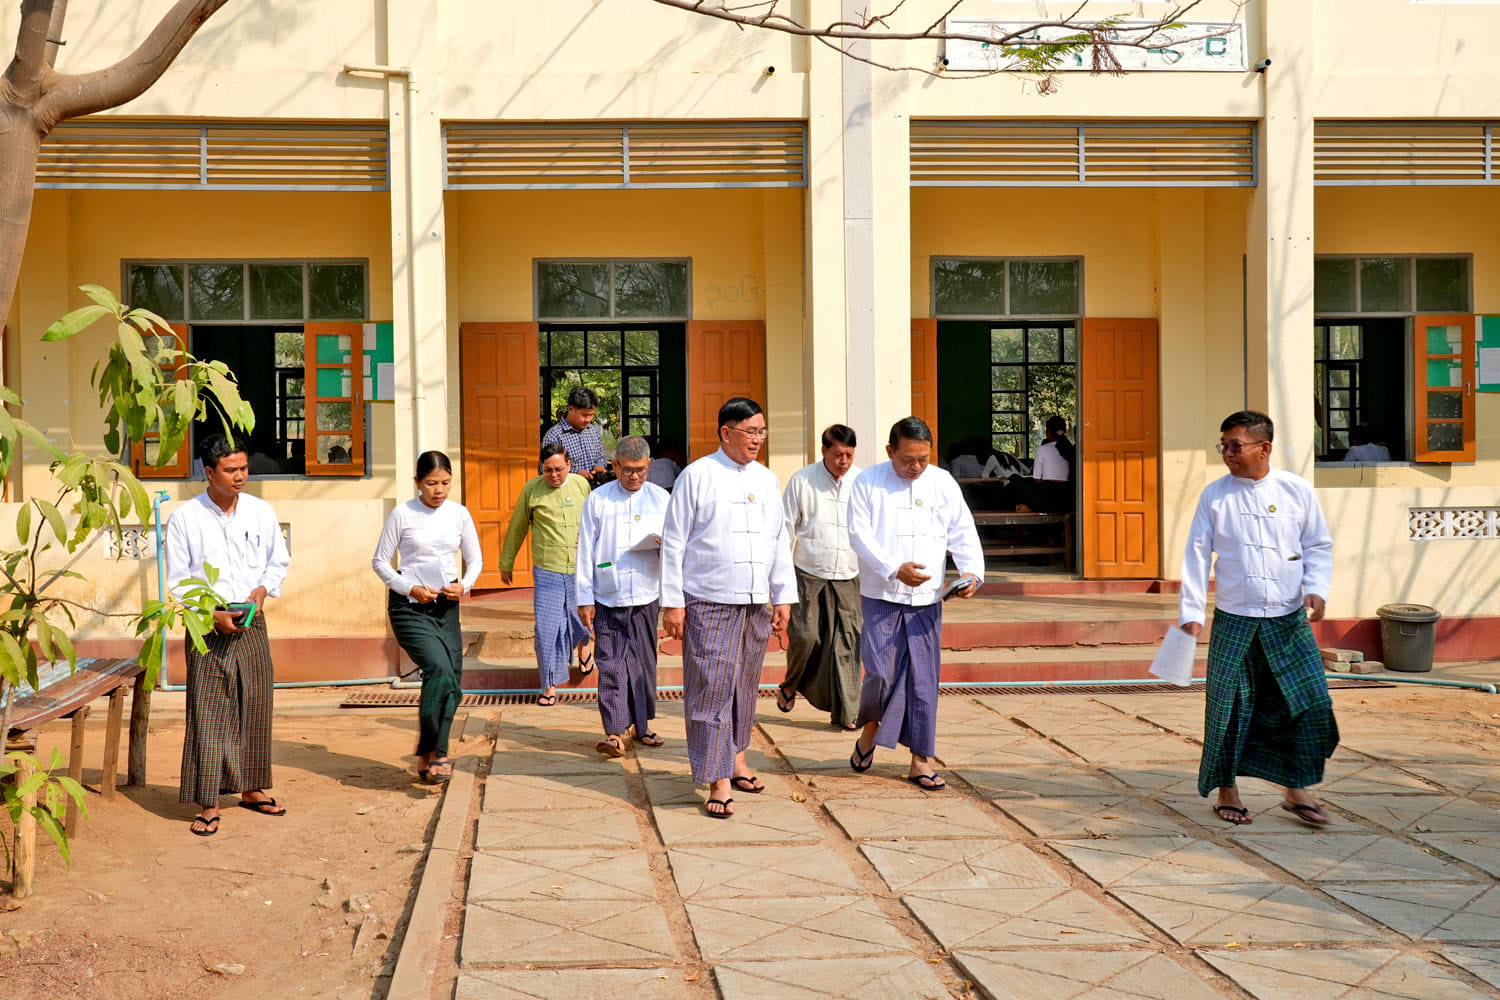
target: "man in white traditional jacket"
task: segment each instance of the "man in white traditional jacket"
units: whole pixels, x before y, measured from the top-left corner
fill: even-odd
[[[940,660],[941,598],[947,555],[951,553],[960,575],[974,578],[957,596],[973,597],[984,577],[984,559],[974,520],[952,475],[930,464],[933,444],[931,429],[918,417],[908,417],[893,425],[886,450],[889,460],[869,468],[856,479],[850,501],[850,538],[858,557],[864,626],[861,649],[865,673],[858,722],[863,727],[849,764],[858,773],[870,769],[876,745],[892,748],[899,742],[912,754],[908,780],[927,790],[940,790],[947,783],[933,772]]]
[[[822,457],[790,477],[783,497],[800,600],[789,621],[786,675],[775,693],[779,710],[790,712],[800,691],[816,709],[830,713],[832,724],[847,729],[856,728],[861,678],[859,655],[861,619],[857,558],[849,541],[848,504],[854,481],[862,470],[854,464],[856,432],[844,424],[833,424],[821,433]]]
[[[575,590],[579,618],[594,636],[598,671],[598,703],[605,735],[595,748],[607,757],[623,757],[627,730],[633,727],[635,739],[646,746],[657,747],[663,742],[649,727],[655,715],[658,622],[660,605],[660,545],[669,493],[647,481],[651,464],[649,445],[643,437],[629,435],[618,442],[613,465],[617,479],[592,492],[583,506],[578,541]]]
[[[1339,738],[1319,649],[1308,622],[1322,619],[1332,576],[1332,541],[1316,493],[1306,480],[1270,466],[1274,429],[1270,416],[1254,411],[1240,411],[1223,420],[1218,450],[1229,472],[1204,489],[1191,526],[1181,576],[1179,626],[1195,638],[1203,629],[1211,564],[1215,581],[1215,611],[1209,646],[1204,738],[1198,785],[1201,797],[1217,789],[1216,813],[1226,822],[1241,826],[1253,820],[1236,789],[1236,777],[1247,774],[1284,786],[1283,808],[1305,825],[1322,828],[1331,821],[1306,789],[1322,780],[1325,760],[1335,751]]]
[[[757,794],[766,787],[747,767],[744,752],[749,744],[766,645],[770,632],[784,630],[797,592],[776,475],[756,461],[765,440],[767,424],[760,404],[737,396],[724,403],[718,414],[719,451],[690,464],[678,478],[668,505],[662,540],[662,581],[663,627],[669,637],[682,638],[686,727],[693,780],[710,785],[706,813],[724,819],[734,812],[731,789]]]

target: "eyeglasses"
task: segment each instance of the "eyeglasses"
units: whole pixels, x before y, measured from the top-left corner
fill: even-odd
[[[767,437],[768,433],[767,429],[763,428],[750,430],[743,429],[726,425],[725,429],[737,432],[743,434],[753,440],[763,440]]]
[[[1236,440],[1225,442],[1221,442],[1215,446],[1219,454],[1238,454],[1243,450],[1252,447],[1268,444],[1270,442],[1262,441],[1243,442]]]
[[[616,475],[620,478],[639,478],[648,475],[648,468],[644,467],[640,468],[629,468],[617,465],[616,468]]]

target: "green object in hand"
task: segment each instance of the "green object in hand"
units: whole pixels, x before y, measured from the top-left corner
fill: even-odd
[[[256,602],[244,602],[240,603],[231,603],[225,607],[238,619],[237,623],[240,628],[249,628],[253,622],[258,609]]]

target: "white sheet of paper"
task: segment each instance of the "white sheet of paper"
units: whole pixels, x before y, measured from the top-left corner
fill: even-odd
[[[659,549],[661,544],[661,540],[660,536],[653,534],[649,534],[632,546],[628,551],[645,552]]]
[[[1150,673],[1180,687],[1190,686],[1196,653],[1197,639],[1174,625],[1168,631],[1156,656],[1149,669]]]
[[[383,401],[394,400],[395,395],[394,388],[394,363],[387,362],[376,364],[376,398]]]
[[[1478,380],[1480,384],[1500,384],[1500,348],[1481,348],[1478,352],[1479,375]]]

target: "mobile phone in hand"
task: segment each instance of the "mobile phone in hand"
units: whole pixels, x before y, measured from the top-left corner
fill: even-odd
[[[972,575],[963,575],[943,590],[940,598],[944,601],[951,599],[977,582],[976,578]]]
[[[253,622],[258,609],[256,602],[240,602],[228,604],[226,608],[235,620],[236,625],[242,629],[249,628]]]

